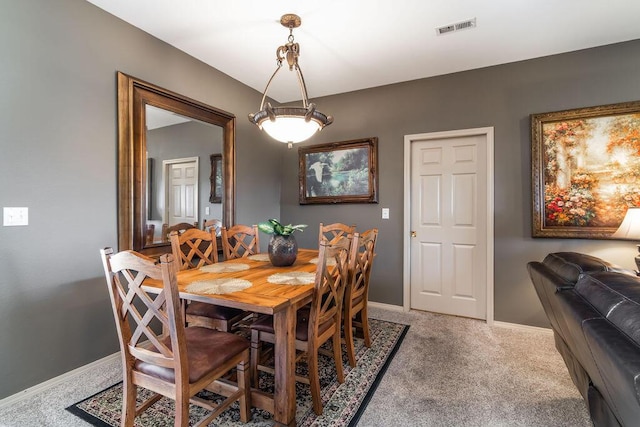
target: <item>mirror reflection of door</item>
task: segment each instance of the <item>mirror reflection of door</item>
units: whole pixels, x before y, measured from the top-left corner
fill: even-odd
[[[163,217],[163,224],[170,226],[181,223],[198,224],[198,175],[199,166],[198,157],[193,158],[164,160],[163,164],[165,172],[165,176],[166,200],[165,213]]]
[[[208,164],[210,152],[223,152],[223,131],[222,127],[195,120],[146,104],[146,125],[147,155],[148,163],[163,167],[154,167],[148,177],[147,190],[148,209],[145,229],[152,229],[152,237],[148,236],[146,245],[165,244],[161,233],[163,224],[173,225],[182,222],[193,223],[197,221],[201,222],[207,219],[223,217],[223,204],[209,203],[210,189],[210,175],[207,168],[190,168],[175,160],[191,159]],[[164,181],[166,177],[180,175],[183,181],[175,186]],[[167,174],[164,168],[168,164],[176,164],[171,173]],[[190,173],[192,182],[184,181]],[[167,213],[170,209],[174,213]]]

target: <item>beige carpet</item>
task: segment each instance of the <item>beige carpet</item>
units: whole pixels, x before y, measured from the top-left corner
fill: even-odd
[[[560,355],[555,349],[551,332],[545,330],[513,329],[501,327],[490,327],[484,322],[469,319],[426,313],[398,313],[374,310],[373,315],[381,319],[405,322],[412,325],[400,349],[360,421],[360,426],[537,426],[592,426],[583,400],[571,380]]]

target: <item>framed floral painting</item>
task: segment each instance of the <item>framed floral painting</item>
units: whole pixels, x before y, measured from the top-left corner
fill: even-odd
[[[640,101],[531,115],[532,161],[533,222],[532,237],[606,239],[611,237],[622,221],[628,207],[640,207]]]

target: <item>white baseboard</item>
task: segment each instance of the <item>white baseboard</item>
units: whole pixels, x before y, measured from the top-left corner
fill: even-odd
[[[0,400],[0,410],[15,404],[24,399],[30,398],[37,394],[53,387],[63,382],[68,381],[74,377],[100,366],[108,364],[120,358],[120,352],[118,352],[70,371],[17,393]]]
[[[404,312],[404,308],[401,306],[394,305],[369,301],[368,302],[368,306],[371,307],[393,311],[400,312]]]
[[[548,333],[550,334],[553,332],[552,329],[532,326],[527,325],[517,324],[506,322],[494,321],[492,326],[506,328],[532,331]]]

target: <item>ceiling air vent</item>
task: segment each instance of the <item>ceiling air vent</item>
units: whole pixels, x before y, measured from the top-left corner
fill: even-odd
[[[468,29],[476,27],[476,18],[448,25],[441,27],[436,28],[437,35],[442,35],[450,33],[457,31]]]
[[[437,28],[436,30],[439,36],[440,35],[455,31],[455,26],[453,25],[448,25],[448,26]]]

